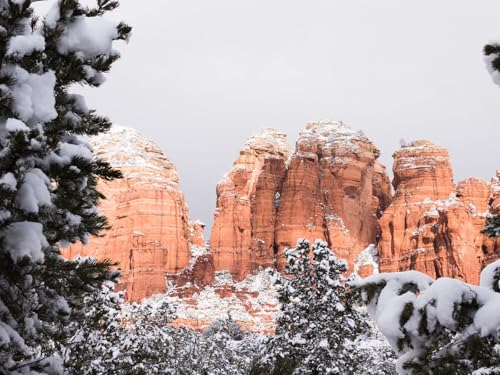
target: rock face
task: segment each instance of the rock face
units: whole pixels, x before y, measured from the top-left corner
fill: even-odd
[[[276,246],[278,250],[278,269],[284,269],[284,258],[280,255],[285,248],[294,246],[297,240],[302,237],[310,240],[321,239],[326,240],[338,256],[348,260],[352,268],[356,255],[369,245],[376,243],[378,232],[377,218],[391,201],[391,192],[390,183],[384,167],[377,161],[379,150],[360,132],[356,132],[341,122],[314,122],[308,124],[298,137],[295,153],[291,156],[279,204],[276,232]]]
[[[190,240],[197,246],[203,243],[203,229],[199,223],[190,223],[188,217],[188,209],[178,185],[179,178],[176,169],[156,145],[146,140],[136,130],[114,126],[108,133],[95,137],[91,141],[95,151],[101,158],[123,173],[123,179],[98,182],[98,188],[105,196],[100,208],[108,218],[112,229],[99,238],[91,237],[87,245],[76,244],[63,251],[63,255],[70,258],[81,255],[104,259],[108,258],[119,263],[119,267],[122,271],[119,288],[126,289],[126,298],[131,301],[138,301],[145,297],[165,291],[165,275],[177,273],[189,264],[190,256]]]
[[[470,283],[478,283],[480,269],[499,251],[498,242],[487,238],[480,233],[490,209],[490,204],[494,191],[492,184],[472,177],[454,186],[452,170],[447,150],[427,141],[416,141],[394,152],[394,179],[393,184],[396,191],[393,202],[384,213],[380,221],[381,233],[379,248],[381,272],[416,270],[426,273],[435,278],[445,276],[459,278]]]
[[[196,221],[190,221],[189,226],[189,241],[192,246],[199,248],[204,248],[206,244],[205,245],[204,233],[206,225],[202,222],[198,220],[194,220]]]
[[[295,152],[289,157],[289,148],[282,133],[267,129],[263,133],[249,139],[231,170],[217,188],[217,206],[211,238],[211,247],[216,270],[229,270],[235,279],[240,280],[261,267],[276,267],[280,270],[284,269],[283,249],[294,246],[299,238],[307,238],[311,241],[318,239],[326,240],[339,256],[348,259],[352,266],[358,253],[377,241],[378,231],[378,218],[391,201],[391,186],[384,167],[377,160],[380,151],[362,134],[354,131],[343,123],[325,122],[308,123],[299,136]]]
[[[242,280],[260,267],[272,267],[274,263],[274,229],[276,220],[277,204],[286,172],[285,162],[289,155],[290,149],[284,134],[273,129],[264,129],[261,133],[249,139],[235,161],[232,169],[217,186],[217,200],[210,242],[216,270],[228,270],[236,280]]]
[[[193,299],[204,289],[207,294],[214,285],[216,295],[239,299],[249,314],[264,315],[276,308],[272,303],[259,313],[252,312],[254,291],[234,289],[237,284],[260,269],[270,267],[283,270],[285,265],[282,254],[285,248],[294,246],[299,238],[326,240],[339,257],[349,260],[351,269],[364,276],[377,272],[419,270],[433,277],[450,276],[477,284],[480,271],[485,265],[500,258],[500,240],[487,238],[481,234],[487,215],[500,213],[500,169],[490,183],[472,177],[455,185],[447,150],[427,141],[416,141],[394,152],[394,194],[384,166],[378,162],[379,152],[369,139],[340,122],[312,122],[299,134],[293,154],[284,134],[269,128],[249,139],[229,172],[217,187],[217,203],[208,252],[204,237],[205,225],[198,221],[191,222],[175,168],[157,146],[146,140],[135,130],[115,127],[108,133],[90,140],[97,154],[123,173],[124,179],[98,182],[99,190],[107,197],[100,206],[113,228],[98,238],[90,238],[88,245],[76,244],[62,251],[65,257],[88,256],[116,261],[122,270],[120,289],[126,289],[128,301],[135,301],[174,288],[178,298]],[[216,275],[226,275],[233,281],[218,284]]]

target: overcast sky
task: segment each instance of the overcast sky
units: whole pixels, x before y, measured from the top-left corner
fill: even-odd
[[[215,206],[215,185],[231,166],[246,138],[264,127],[272,127],[286,132],[292,145],[301,128],[310,120],[333,119],[341,120],[364,132],[382,151],[381,161],[390,169],[392,165],[392,154],[401,139],[425,138],[447,147],[450,151],[456,179],[474,176],[490,179],[500,165],[500,88],[492,83],[482,60],[482,48],[485,43],[500,36],[500,0],[421,0],[417,1],[385,0],[279,0],[123,0],[117,15],[135,27],[130,43],[122,48],[122,59],[115,65],[105,85],[98,89],[84,90],[89,105],[121,125],[136,128],[159,145],[177,166],[193,219],[199,218],[210,224]]]

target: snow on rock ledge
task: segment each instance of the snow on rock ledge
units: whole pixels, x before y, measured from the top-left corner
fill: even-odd
[[[110,132],[91,138],[90,142],[98,156],[122,172],[124,178],[111,181],[99,181],[98,188],[107,198],[101,202],[100,208],[110,222],[112,229],[99,238],[91,238],[87,246],[77,244],[62,252],[66,257],[73,258],[80,255],[112,260],[119,263],[122,274],[119,287],[127,291],[126,298],[132,302],[157,293],[164,293],[166,288],[165,274],[176,274],[188,265],[191,257],[190,250],[190,241],[204,242],[199,239],[198,227],[190,225],[187,205],[178,184],[179,178],[174,166],[156,144],[146,139],[134,129],[113,126]]]

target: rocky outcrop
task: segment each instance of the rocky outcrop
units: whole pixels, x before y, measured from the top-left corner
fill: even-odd
[[[427,141],[416,141],[402,148],[394,153],[394,179],[393,184],[396,192],[393,202],[384,213],[380,221],[381,235],[379,246],[381,272],[416,270],[426,273],[435,278],[445,276],[459,278],[470,283],[477,283],[481,269],[488,260],[487,253],[498,254],[498,243],[483,236],[481,232],[488,214],[494,189],[490,183],[474,178],[467,179],[455,186],[453,182],[453,174],[447,150]]]
[[[189,241],[192,247],[193,246],[199,248],[203,248],[206,246],[204,234],[205,229],[206,225],[202,222],[198,220],[194,220],[196,221],[190,221],[189,224]]]
[[[308,124],[298,137],[295,153],[291,156],[279,204],[276,232],[276,244],[278,255],[278,269],[284,269],[284,259],[281,255],[285,248],[294,246],[298,238],[306,238],[312,241],[319,239],[326,240],[338,256],[348,260],[352,267],[355,257],[370,244],[376,243],[378,234],[378,217],[391,201],[391,192],[390,183],[384,167],[378,161],[379,151],[362,132],[357,132],[340,122],[314,122]]]
[[[175,167],[155,144],[146,140],[136,130],[114,126],[108,133],[93,138],[91,142],[97,155],[122,172],[124,178],[111,181],[98,181],[98,189],[107,198],[101,202],[100,208],[107,217],[111,225],[111,230],[105,232],[103,237],[92,237],[86,245],[76,244],[63,251],[63,255],[71,259],[80,255],[112,260],[119,263],[119,267],[122,271],[119,288],[126,289],[126,299],[136,302],[144,297],[165,292],[165,275],[177,273],[188,265],[191,257],[190,250],[190,240],[198,246],[204,242],[202,236],[203,229],[200,223],[190,223],[188,217],[188,209],[178,183],[179,179]]]
[[[216,270],[228,270],[236,280],[241,280],[256,270],[261,267],[272,267],[274,263],[274,230],[276,218],[276,208],[286,171],[285,162],[289,155],[290,149],[284,134],[273,129],[265,129],[259,134],[250,138],[242,149],[231,170],[217,186],[217,201],[210,241],[211,250],[213,255]]]
[[[175,287],[168,291],[167,296],[158,296],[158,298],[166,298],[168,302],[173,303],[177,309],[177,319],[172,322],[173,325],[187,327],[191,329],[201,331],[205,329],[218,319],[226,319],[229,315],[242,329],[267,334],[273,334],[275,327],[275,317],[279,309],[279,304],[273,274],[264,270],[250,275],[241,282],[236,282],[228,271],[217,271],[211,285],[199,289],[193,294],[189,285]]]
[[[262,268],[273,267],[284,270],[283,249],[294,246],[299,238],[326,240],[339,257],[347,259],[353,269],[363,276],[376,272],[419,270],[433,277],[448,276],[476,284],[482,267],[500,257],[500,241],[481,235],[487,215],[500,213],[500,169],[490,183],[472,177],[455,185],[447,150],[426,141],[416,141],[394,152],[394,194],[384,166],[378,162],[379,150],[360,132],[354,131],[341,122],[315,122],[308,124],[298,137],[295,150],[292,154],[284,134],[269,128],[249,139],[229,172],[217,187],[217,203],[208,252],[204,237],[205,225],[198,221],[191,222],[175,168],[158,147],[131,129],[115,127],[108,133],[90,140],[97,154],[123,173],[124,179],[98,182],[99,190],[107,197],[99,205],[113,227],[101,237],[90,238],[88,245],[75,244],[62,252],[69,259],[81,255],[116,261],[123,272],[119,288],[127,290],[126,298],[132,302],[165,291],[167,286],[177,288],[179,298],[189,298],[212,285],[218,272],[229,271],[236,283]],[[222,298],[225,293],[244,298],[225,284],[215,290]]]

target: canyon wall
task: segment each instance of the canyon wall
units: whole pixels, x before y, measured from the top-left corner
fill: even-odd
[[[92,138],[91,143],[98,156],[122,172],[124,178],[111,181],[99,180],[98,189],[106,198],[100,203],[100,208],[111,224],[111,229],[104,233],[102,237],[91,237],[87,245],[77,244],[63,250],[63,255],[69,258],[80,256],[92,256],[98,259],[109,259],[119,263],[119,267],[122,271],[119,288],[126,289],[126,299],[136,302],[147,296],[165,292],[165,275],[177,273],[188,265],[190,258],[190,245],[203,246],[203,227],[201,223],[189,223],[188,208],[178,184],[179,178],[175,167],[155,144],[144,139],[136,130],[114,126],[109,132]]]

